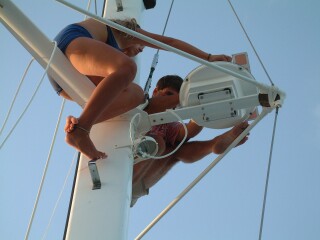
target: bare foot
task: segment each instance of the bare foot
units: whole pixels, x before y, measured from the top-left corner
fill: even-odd
[[[230,130],[221,135],[216,137],[214,140],[213,148],[212,149],[213,153],[218,154],[219,154],[223,153],[232,142],[250,125],[246,122],[244,122],[234,127]],[[238,146],[244,143],[248,140],[248,136],[244,137],[237,145]]]
[[[95,159],[106,158],[107,156],[106,154],[97,150],[91,140],[87,131],[78,127],[73,126],[73,131],[71,132],[67,132],[66,138],[65,139],[67,143],[85,155],[91,160]]]
[[[78,119],[72,116],[68,116],[66,119],[66,123],[64,129],[66,133],[69,133],[73,131],[74,129],[74,127],[77,123],[78,125]]]

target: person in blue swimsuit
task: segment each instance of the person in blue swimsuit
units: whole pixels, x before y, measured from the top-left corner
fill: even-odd
[[[158,49],[158,47],[137,38],[133,37],[115,29],[111,28],[100,22],[90,18],[81,22],[67,26],[57,35],[56,39],[58,46],[76,69],[82,74],[87,76],[96,86],[88,101],[79,117],[77,118],[71,116],[67,118],[65,129],[66,133],[66,142],[78,150],[90,159],[97,159],[107,157],[106,153],[98,151],[92,142],[89,136],[89,132],[94,124],[104,121],[128,111],[143,103],[144,97],[143,90],[137,85],[132,82],[135,77],[137,68],[135,63],[131,57],[135,56],[142,51],[145,46]],[[211,55],[183,41],[173,38],[151,33],[141,29],[134,19],[126,21],[118,21],[118,23],[144,35],[198,57],[208,61],[231,61],[231,57],[224,55]],[[64,90],[51,77],[51,82],[59,95],[68,99],[72,100]]]

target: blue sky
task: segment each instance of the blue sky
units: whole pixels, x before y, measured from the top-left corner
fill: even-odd
[[[254,1],[244,0],[240,2],[232,1],[255,47],[275,84],[288,93],[285,103],[279,112],[270,177],[264,224],[263,239],[283,240],[320,239],[320,151],[318,147],[320,140],[320,72],[319,60],[320,52],[319,42],[320,2],[313,0]],[[274,116],[273,112],[251,131],[249,142],[231,152],[179,203],[143,238],[148,240],[167,239],[196,239],[249,240],[258,238],[264,187]],[[1,170],[0,177],[0,239],[20,239],[24,237],[47,156],[62,100],[56,96],[49,83],[45,80],[28,112],[0,151]],[[201,0],[192,2],[175,0],[166,35],[184,40],[208,52],[230,54],[248,51],[252,72],[257,81],[269,84],[268,80],[226,1]],[[129,240],[133,238],[217,156],[213,154],[192,165],[179,164],[157,185],[150,190],[150,195],[139,200],[130,215]],[[55,203],[68,172],[75,151],[65,144],[63,130],[61,125],[31,233],[29,239],[41,239],[47,226]],[[0,124],[4,120],[17,86],[31,56],[10,34],[4,27],[0,24],[0,73]],[[51,39],[64,25],[84,19],[82,15],[52,0],[36,0],[32,1],[13,0],[15,4]],[[167,52],[160,52],[159,62],[154,75],[155,80],[166,74],[178,74],[184,77],[199,64]],[[26,78],[7,126],[0,138],[1,143],[19,115],[41,77],[44,70],[35,63]],[[62,239],[72,180],[70,176],[45,239]],[[147,30],[161,34],[171,1],[158,1],[155,9],[146,11],[141,25]],[[155,50],[145,49],[141,58],[141,86],[145,83]],[[73,103],[67,103],[62,119],[71,114],[78,115],[81,109]],[[196,139],[210,139],[223,131],[206,128]],[[71,0],[75,4],[85,9],[87,1]]]

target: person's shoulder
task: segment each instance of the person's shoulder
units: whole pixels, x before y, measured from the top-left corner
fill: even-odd
[[[184,125],[180,122],[172,122],[170,123],[167,124],[173,127],[181,127]]]

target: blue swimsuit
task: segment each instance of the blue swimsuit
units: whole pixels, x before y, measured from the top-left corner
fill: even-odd
[[[92,36],[86,29],[79,25],[75,24],[71,24],[66,27],[62,30],[60,32],[54,39],[57,43],[58,48],[65,54],[66,49],[71,42],[75,39],[79,37],[82,37],[93,38]],[[112,31],[110,27],[106,26],[107,27],[108,37],[106,43],[107,44],[121,51],[116,41]],[[48,75],[49,80],[52,86],[59,96],[62,90],[63,90],[52,77]]]

